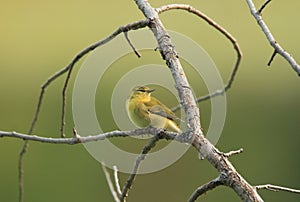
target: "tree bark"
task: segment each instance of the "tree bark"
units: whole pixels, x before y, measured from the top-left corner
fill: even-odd
[[[177,54],[172,43],[169,35],[163,24],[159,18],[157,13],[146,0],[135,0],[138,7],[143,13],[146,18],[150,20],[149,26],[157,41],[159,50],[163,59],[164,59],[171,72],[175,82],[176,89],[177,89],[182,106],[186,115],[186,123],[189,130],[186,136],[187,140],[199,151],[200,156],[207,159],[218,171],[220,175],[220,184],[222,184],[232,188],[243,201],[252,202],[258,202],[263,201],[256,191],[256,189],[247,182],[235,169],[228,159],[211,144],[205,137],[201,129],[200,118],[200,114],[189,84]]]

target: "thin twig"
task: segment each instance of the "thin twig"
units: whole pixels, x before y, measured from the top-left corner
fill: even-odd
[[[114,188],[110,175],[107,169],[106,168],[106,167],[102,162],[101,166],[102,164],[102,169],[106,177],[106,179],[108,183],[110,190],[115,201],[116,202],[120,202],[120,200],[117,193]]]
[[[193,192],[188,201],[189,202],[193,202],[197,200],[197,198],[208,191],[213,189],[220,185],[222,185],[221,180],[220,182],[220,177],[217,177],[217,178],[199,187]]]
[[[85,55],[96,48],[108,42],[122,32],[127,32],[130,30],[134,30],[148,26],[149,20],[147,19],[128,24],[120,27],[110,35],[104,39],[93,44],[86,48],[76,55],[69,65],[68,65],[50,77],[42,84],[38,100],[37,106],[35,112],[28,134],[31,135],[33,131],[39,116],[40,111],[44,96],[46,88],[55,80],[62,75],[68,71],[69,71],[65,81],[62,94],[63,94],[62,99],[62,105],[61,128],[61,137],[64,137],[65,114],[66,106],[66,93],[67,87],[71,74],[74,65]],[[19,202],[23,202],[23,194],[24,190],[23,181],[23,160],[29,143],[25,142],[19,156],[18,174],[19,176]]]
[[[271,1],[272,0],[267,0],[261,7],[258,11],[259,15],[260,13],[260,16],[263,10]]]
[[[291,54],[284,50],[275,39],[272,34],[265,22],[263,21],[262,17],[259,12],[260,11],[257,11],[253,2],[251,1],[253,0],[246,0],[252,15],[256,20],[258,24],[261,28],[267,39],[276,52],[277,53],[281,55],[290,65],[298,75],[299,77],[300,75],[300,66],[291,55]]]
[[[258,190],[263,189],[265,189],[273,191],[286,191],[288,192],[300,194],[300,190],[290,188],[279,186],[268,184],[264,185],[258,185],[254,187]]]
[[[23,184],[24,184],[23,181],[23,164],[24,156],[28,148],[29,144],[29,142],[27,141],[25,141],[22,148],[20,153],[19,156],[18,169],[19,185],[18,183],[19,191],[19,202],[23,202],[24,189]]]
[[[120,186],[118,175],[118,171],[117,166],[114,165],[113,168],[114,174],[114,178],[116,190],[119,196],[121,196],[122,192]]]
[[[134,46],[128,36],[128,32],[124,32],[125,37],[130,46],[134,52],[137,56],[139,59],[141,56],[141,55]]]
[[[277,53],[277,52],[275,49],[268,63],[266,64],[269,66],[270,66]]]
[[[140,165],[142,161],[143,160],[144,160],[149,151],[154,147],[157,141],[159,141],[160,138],[161,140],[161,134],[157,134],[148,141],[148,142],[142,150],[141,154],[138,156],[135,162],[133,169],[124,186],[123,185],[122,193],[120,197],[121,202],[122,201],[125,201],[128,194],[130,188],[131,188],[133,181],[134,181]]]
[[[170,4],[156,9],[158,13],[161,13],[170,10],[175,9],[179,9],[187,11],[192,13],[196,15],[204,20],[213,27],[220,32],[232,43],[235,50],[237,54],[237,58],[235,64],[228,81],[226,85],[225,85],[223,89],[220,89],[210,94],[197,98],[197,102],[201,102],[209,99],[219,95],[222,95],[231,87],[240,64],[242,57],[242,52],[236,39],[225,29],[210,18],[206,15],[200,11],[194,8],[189,5],[181,4]],[[172,107],[172,111],[176,111],[180,109],[180,105],[177,106],[173,108]]]
[[[79,137],[80,139],[80,136],[77,131],[76,128],[73,128],[73,133],[74,137],[78,139]]]
[[[41,89],[39,96],[37,105],[34,116],[29,129],[28,134],[29,135],[31,135],[37,122],[41,107],[45,91],[45,90],[50,83],[63,74],[68,70],[67,67],[62,69],[50,77],[42,84]],[[29,144],[29,142],[27,141],[25,141],[20,153],[19,157],[18,166],[19,186],[19,202],[22,202],[23,200],[23,194],[24,190],[23,181],[23,177],[24,173],[23,168],[23,163],[24,157],[28,148]]]
[[[31,123],[31,125],[28,134],[32,134],[32,133],[37,122],[41,107],[45,92],[46,88],[55,80],[66,72],[68,71],[69,66],[67,66],[54,74],[45,81],[41,86],[41,88],[39,96],[37,105],[33,119]]]
[[[233,155],[239,154],[243,152],[243,148],[238,149],[240,150],[231,151],[226,153],[223,153],[223,156],[228,158],[229,157]]]
[[[149,21],[147,18],[146,20],[142,20],[125,25],[120,27],[110,35],[108,36],[104,39],[90,46],[83,50],[75,56],[75,57],[67,67],[68,73],[63,87],[62,94],[62,107],[61,126],[61,137],[64,137],[65,116],[66,106],[66,92],[71,75],[74,65],[84,56],[91,51],[100,46],[103,45],[111,40],[121,33],[123,32],[127,32],[130,30],[134,30],[146,27],[148,25]]]
[[[160,134],[167,140],[171,140],[175,139],[177,141],[182,142],[181,138],[176,138],[178,134],[178,133],[174,132],[164,131],[161,129],[157,129],[152,127],[149,127],[145,128],[141,128],[133,130],[127,131],[117,131],[119,130],[98,134],[99,135],[83,136],[78,135],[71,138],[60,138],[44,137],[13,132],[0,131],[0,138],[8,137],[11,138],[15,138],[28,141],[33,141],[42,143],[63,144],[67,144],[71,145],[76,144],[89,142],[96,141],[100,141],[105,139],[106,138],[118,137],[139,136],[146,134],[157,135],[155,134]]]

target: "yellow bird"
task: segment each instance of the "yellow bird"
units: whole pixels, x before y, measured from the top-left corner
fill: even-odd
[[[146,127],[150,125],[156,128],[162,128],[170,131],[177,132],[181,132],[181,131],[176,122],[181,120],[166,106],[157,99],[151,96],[151,93],[155,90],[145,86],[139,86],[134,88],[129,100],[127,108],[130,119],[135,124],[139,127]]]

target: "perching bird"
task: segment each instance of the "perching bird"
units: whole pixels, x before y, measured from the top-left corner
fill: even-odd
[[[171,110],[157,99],[151,96],[151,93],[155,90],[145,86],[139,86],[134,88],[129,100],[127,108],[131,121],[139,127],[146,127],[150,125],[156,128],[162,128],[170,131],[177,132],[181,132],[179,127],[176,122],[176,121],[180,120]]]

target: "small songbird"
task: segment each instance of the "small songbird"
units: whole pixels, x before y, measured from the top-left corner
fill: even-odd
[[[130,119],[135,124],[139,127],[146,127],[150,125],[156,128],[162,128],[170,131],[177,132],[181,132],[181,130],[175,121],[180,121],[180,119],[166,106],[157,99],[151,96],[151,93],[155,90],[145,86],[139,86],[134,88],[129,100],[127,108]]]

